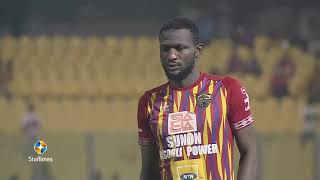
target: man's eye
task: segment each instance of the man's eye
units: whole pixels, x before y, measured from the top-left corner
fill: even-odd
[[[184,47],[180,46],[176,48],[179,52],[180,51],[184,49]]]

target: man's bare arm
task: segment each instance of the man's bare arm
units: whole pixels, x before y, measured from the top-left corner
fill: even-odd
[[[160,174],[159,161],[159,157],[158,150],[156,146],[157,145],[141,145],[142,166],[141,170],[140,179],[141,180],[160,180],[161,178]]]
[[[250,126],[243,129],[235,132],[235,137],[240,154],[240,158],[239,167],[237,175],[237,180],[255,180],[256,178],[257,165],[256,140],[256,136],[255,131],[253,125],[250,125]]]

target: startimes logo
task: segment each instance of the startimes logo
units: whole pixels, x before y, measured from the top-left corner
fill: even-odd
[[[44,142],[46,141],[37,141],[33,146],[34,151],[39,155],[42,155],[47,151],[48,147],[46,143]],[[53,162],[53,158],[42,157],[40,156],[35,157],[29,156],[28,159],[29,162]]]

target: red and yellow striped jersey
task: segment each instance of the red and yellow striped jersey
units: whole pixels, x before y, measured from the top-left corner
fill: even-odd
[[[240,85],[239,81],[231,77],[214,76],[202,72],[199,79],[189,87],[180,89],[172,87],[167,83],[148,91],[140,98],[138,108],[139,145],[145,145],[156,144],[159,150],[160,164],[160,169],[162,180],[234,180],[233,155],[233,147],[234,139],[233,132],[237,131],[251,124],[253,120],[250,110],[249,99],[248,95],[245,89]]]

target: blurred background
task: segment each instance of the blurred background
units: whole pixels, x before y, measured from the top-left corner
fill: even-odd
[[[199,63],[200,71],[221,75],[230,74],[239,78],[251,96],[251,108],[255,117],[258,136],[259,180],[320,180],[320,129],[318,123],[320,116],[320,1],[314,0],[241,0],[141,0],[137,1],[123,0],[114,1],[108,0],[0,0],[0,173],[0,180],[132,180],[139,179],[140,163],[140,154],[137,139],[136,111],[138,98],[147,90],[166,81],[160,62],[157,35],[162,24],[172,17],[183,16],[194,20],[200,28],[201,40],[207,44]],[[38,157],[33,150],[34,136],[47,143],[48,150],[42,157],[53,158],[53,162],[28,162],[28,156]]]

